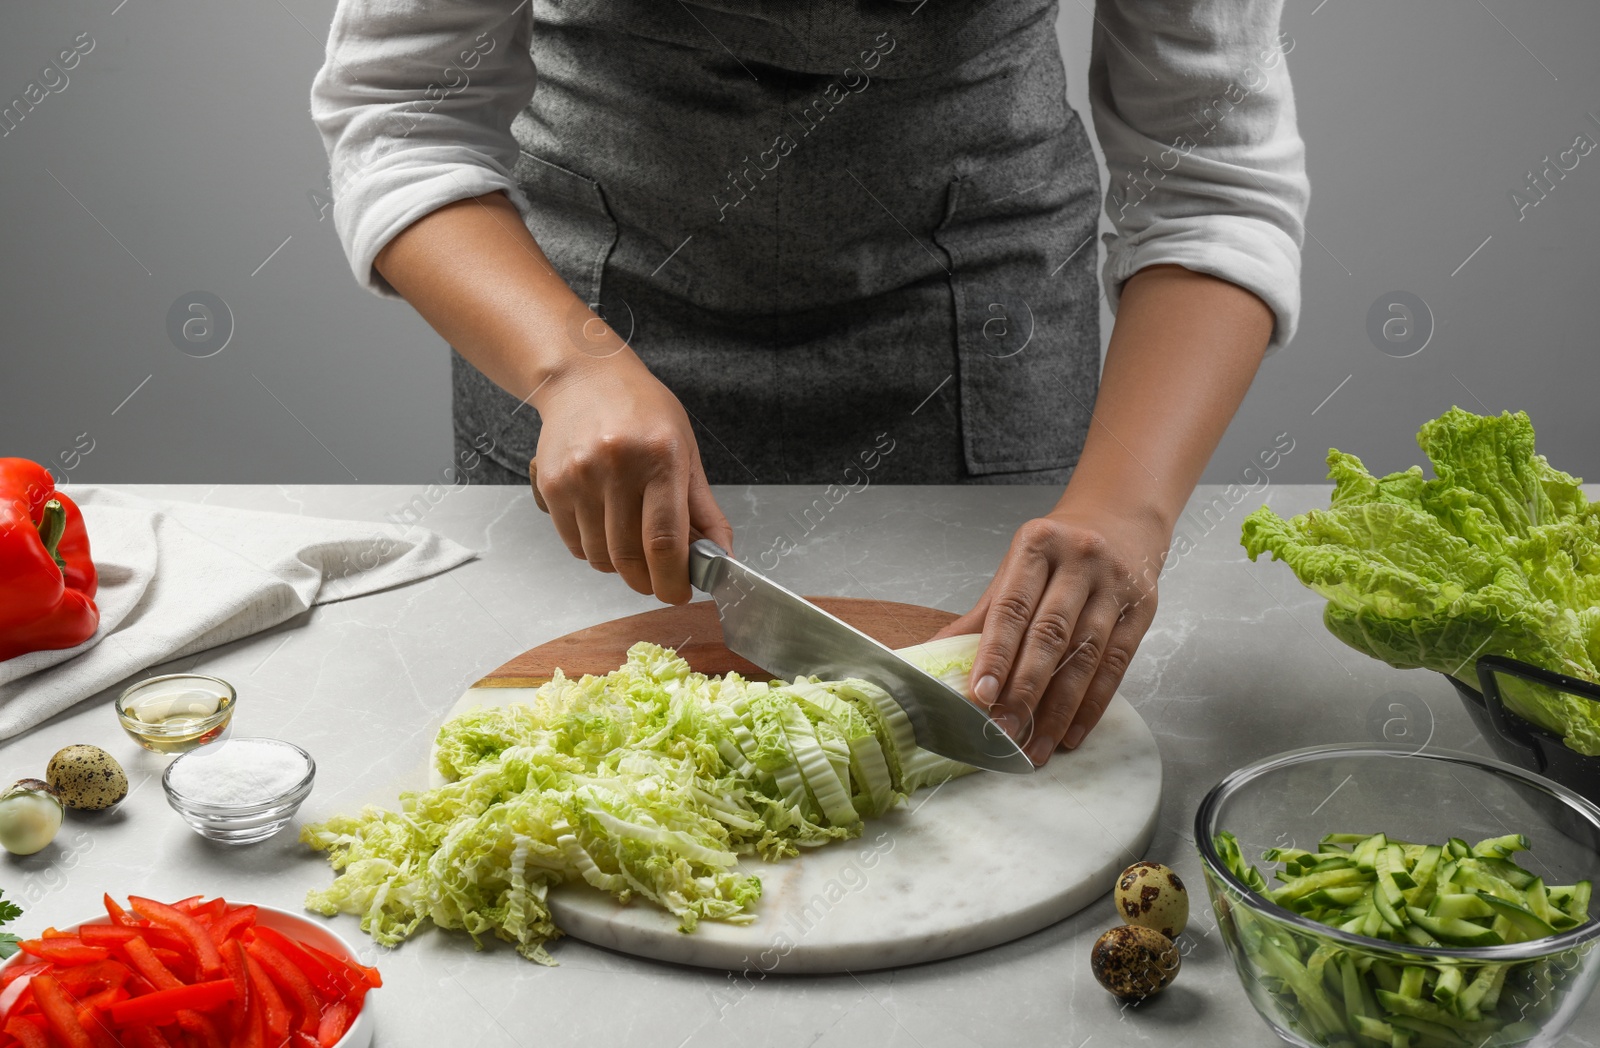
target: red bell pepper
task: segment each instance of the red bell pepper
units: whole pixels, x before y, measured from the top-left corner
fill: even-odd
[[[253,905],[245,905],[232,908],[214,921],[211,927],[212,936],[220,945],[228,939],[233,937],[245,928],[253,926],[258,915],[258,909]]]
[[[349,975],[341,968],[332,968],[321,959],[309,953],[303,944],[270,927],[258,926],[253,930],[255,935],[271,944],[300,970],[324,999],[343,999],[351,988]],[[365,988],[365,980],[361,979],[362,987]]]
[[[231,978],[222,979],[158,990],[154,993],[116,1003],[109,1008],[108,1013],[113,1023],[120,1027],[145,1025],[160,1026],[176,1022],[180,1011],[187,1010],[205,1011],[233,999],[238,992]]]
[[[33,651],[74,647],[93,636],[100,617],[93,599],[98,581],[81,512],[70,498],[54,490],[54,480],[44,467],[22,458],[0,458],[0,662]]]
[[[185,1010],[178,1013],[177,1018],[180,1028],[190,1035],[191,1040],[197,1039],[204,1048],[225,1048],[225,1044],[218,1026],[209,1016],[193,1010]]]
[[[9,964],[0,970],[0,989],[7,987],[15,980],[21,976],[34,974],[40,971],[47,970],[51,967],[51,963],[42,961],[22,964],[16,963]]]
[[[54,1038],[69,1048],[95,1048],[88,1034],[79,1023],[74,1007],[69,997],[50,973],[40,973],[33,978],[29,985]]]
[[[255,958],[245,955],[252,1004],[260,1007],[268,1044],[280,1045],[286,1037],[293,1023],[293,1017],[285,1001],[266,972]]]
[[[24,1048],[52,1048],[44,1030],[43,1020],[35,1021],[36,1017],[14,1017],[6,1022],[4,1033],[13,1038]]]
[[[109,951],[103,947],[86,945],[75,937],[70,938],[40,939],[23,940],[19,947],[25,952],[40,959],[66,965],[82,964],[105,959],[109,956]]]
[[[135,1026],[119,1031],[119,1035],[126,1048],[173,1048],[170,1041],[154,1027],[147,1025],[143,1026]]]
[[[184,985],[183,981],[171,972],[143,938],[134,938],[125,943],[122,948],[133,969],[153,987],[157,989],[171,989]]]
[[[129,973],[127,967],[117,960],[110,958],[64,969],[57,977],[62,988],[75,998],[82,998],[87,994],[97,993],[110,988],[124,986]]]
[[[242,943],[236,939],[225,942],[221,949],[225,967],[234,983],[237,991],[230,1008],[230,1019],[235,1041],[239,1040],[239,1032],[248,1024],[249,1018],[247,1007],[252,997],[246,957]]]
[[[344,1000],[335,1003],[323,1013],[319,1023],[317,1037],[320,1048],[332,1048],[351,1026],[355,1013],[354,1007]]]
[[[140,934],[138,929],[113,925],[88,924],[81,927],[78,934],[79,939],[87,946],[113,947],[121,944]]]
[[[212,975],[223,972],[223,963],[217,945],[206,928],[194,918],[170,906],[146,898],[130,896],[130,905],[138,912],[156,924],[174,931],[186,941],[204,974]]]
[[[135,922],[123,907],[110,897],[108,893],[103,893],[103,903],[112,926],[127,927],[134,926]]]
[[[255,959],[279,987],[293,999],[300,1012],[300,1029],[312,1034],[316,1031],[321,1011],[321,1003],[313,986],[302,970],[264,939],[256,937],[245,946],[247,954]]]
[[[364,981],[368,988],[377,988],[382,986],[381,974],[376,968],[364,966],[357,962],[337,957],[307,943],[296,940],[301,948],[312,956],[319,959],[335,971],[346,971],[354,982]]]

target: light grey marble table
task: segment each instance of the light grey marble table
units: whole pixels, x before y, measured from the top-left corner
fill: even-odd
[[[1207,907],[1190,831],[1196,802],[1227,771],[1275,751],[1328,742],[1371,740],[1384,722],[1442,746],[1487,754],[1449,685],[1436,673],[1397,671],[1337,644],[1320,625],[1321,602],[1278,563],[1249,564],[1237,542],[1241,519],[1264,500],[1285,514],[1326,503],[1326,487],[1274,486],[1231,505],[1223,488],[1203,488],[1192,503],[1161,586],[1159,615],[1121,689],[1157,736],[1166,773],[1161,819],[1147,857],[1175,866],[1196,896],[1181,975],[1171,990],[1141,1008],[1124,1008],[1097,985],[1088,967],[1089,946],[1115,919],[1108,897],[1076,916],[1019,941],[948,961],[858,975],[784,976],[737,982],[719,973],[635,959],[567,939],[553,945],[560,968],[534,966],[497,942],[478,954],[464,935],[427,932],[394,952],[377,950],[347,917],[336,926],[381,966],[387,985],[374,999],[381,1046],[627,1045],[631,1048],[876,1045],[914,1047],[1161,1043],[1161,1048],[1279,1044],[1246,1001]],[[482,673],[528,647],[586,625],[651,608],[654,603],[570,557],[525,490],[433,487],[135,486],[141,494],[300,514],[417,522],[482,551],[481,559],[423,583],[324,607],[272,631],[159,668],[159,672],[197,669],[233,681],[241,694],[235,729],[297,741],[319,759],[318,783],[300,815],[313,820],[371,803],[392,805],[399,790],[423,785],[429,740],[449,705]],[[248,849],[212,845],[192,833],[164,803],[158,779],[165,760],[139,750],[115,727],[109,692],[0,747],[6,779],[41,773],[48,756],[67,743],[96,742],[123,759],[135,789],[118,810],[98,818],[70,817],[50,857],[0,860],[0,887],[25,907],[28,930],[97,913],[102,891],[176,898],[204,891],[297,910],[307,889],[331,879],[324,861],[297,844],[293,830]],[[872,596],[964,611],[976,600],[1019,523],[1048,509],[1056,493],[1042,488],[870,487],[805,518],[821,488],[720,488],[717,496],[737,529],[737,550],[752,561],[787,535],[795,544],[770,574],[799,592]],[[1006,872],[1002,858],[970,873],[971,892],[1005,891]],[[1600,1000],[1590,1002],[1565,1043],[1588,1046],[1582,1031],[1600,1029]],[[1414,724],[1397,726],[1387,709],[1396,701],[1414,711]]]

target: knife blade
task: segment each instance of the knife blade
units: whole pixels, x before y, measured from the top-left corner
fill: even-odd
[[[815,675],[825,679],[862,678],[886,690],[905,711],[912,724],[918,745],[939,755],[988,770],[1017,774],[1033,773],[1034,766],[1017,744],[981,709],[952,688],[867,635],[735,559],[710,540],[702,538],[690,543],[689,570],[691,585],[714,598],[727,648],[783,680]]]

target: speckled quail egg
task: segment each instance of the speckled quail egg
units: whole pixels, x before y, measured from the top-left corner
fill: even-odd
[[[79,744],[63,748],[52,757],[48,765],[46,778],[68,807],[78,810],[96,811],[109,808],[121,801],[128,793],[128,781],[123,768],[109,753],[93,745]]]
[[[1113,894],[1118,915],[1129,924],[1153,929],[1170,939],[1176,938],[1185,928],[1190,910],[1187,892],[1181,880],[1173,870],[1161,864],[1143,861],[1130,866],[1119,875]]]
[[[1137,1001],[1153,996],[1167,987],[1177,975],[1181,963],[1179,951],[1170,939],[1153,929],[1131,925],[1110,928],[1094,944],[1091,954],[1091,968],[1101,985],[1119,999]]]

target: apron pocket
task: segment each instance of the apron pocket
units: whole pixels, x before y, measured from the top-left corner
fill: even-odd
[[[954,306],[963,450],[968,471],[976,475],[1062,468],[1074,464],[1082,448],[1098,383],[1100,339],[1095,247],[1100,197],[1098,171],[1080,121],[1074,117],[1060,135],[951,181],[945,217],[932,235],[951,260],[950,284]]]
[[[524,222],[551,263],[576,294],[593,309],[599,310],[603,268],[617,240],[617,227],[597,181],[521,150],[512,173],[531,208]]]

